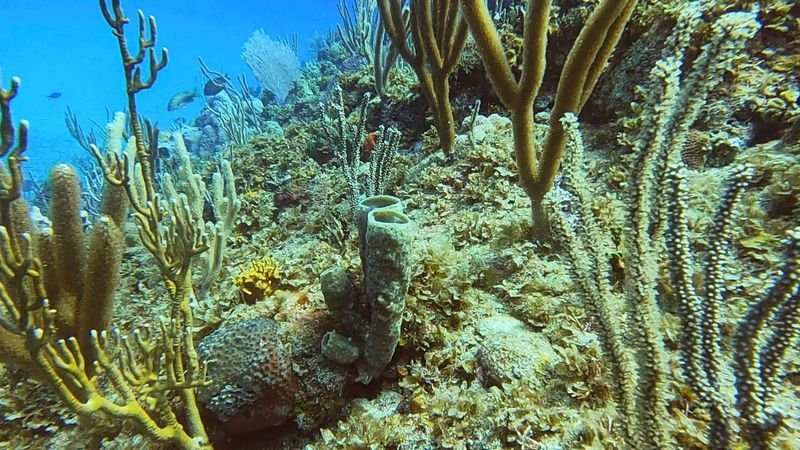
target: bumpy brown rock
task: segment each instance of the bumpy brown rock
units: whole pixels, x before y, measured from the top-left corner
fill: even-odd
[[[494,321],[500,324],[502,328],[487,330],[486,335],[476,356],[478,365],[478,377],[485,386],[497,386],[519,379],[538,379],[548,372],[559,359],[557,355],[546,339],[540,335],[524,329],[524,325],[512,318],[502,318],[498,316],[487,321]]]
[[[206,364],[211,385],[197,391],[198,400],[223,423],[227,431],[234,434],[241,434],[279,425],[288,418],[297,387],[292,370],[290,355],[279,341],[275,322],[262,316],[224,324],[200,342],[197,349],[200,360]]]

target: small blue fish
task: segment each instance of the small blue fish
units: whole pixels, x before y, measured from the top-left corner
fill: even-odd
[[[172,111],[179,109],[185,106],[194,101],[198,94],[197,89],[193,90],[195,91],[189,92],[183,92],[179,93],[172,97],[168,103],[167,110]]]
[[[51,99],[49,100],[55,99],[61,97],[62,94],[63,93],[55,91],[57,92],[53,92],[47,95],[46,94],[46,98]]]

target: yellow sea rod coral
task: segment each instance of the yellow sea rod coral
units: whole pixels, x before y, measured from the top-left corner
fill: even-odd
[[[239,289],[242,300],[246,303],[251,304],[258,300],[275,291],[279,284],[280,280],[280,275],[276,264],[273,258],[268,256],[252,263],[245,269],[240,272],[233,280],[234,285]]]

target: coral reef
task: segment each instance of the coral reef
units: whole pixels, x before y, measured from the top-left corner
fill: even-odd
[[[313,59],[273,96],[251,93],[245,78],[231,80],[200,62],[204,79],[219,88],[193,123],[164,134],[138,116],[135,94],[150,87],[166,64],[166,52],[156,59],[153,20],[140,16],[142,50],[128,54],[120,3],[113,0],[102,11],[121,47],[130,114],[114,116],[102,151],[73,125],[97,160],[109,193],[84,225],[76,172],[64,164],[53,168],[53,198],[46,218],[33,220],[18,196],[27,132],[25,121],[14,129],[9,110],[20,81],[0,93],[3,169],[0,184],[0,448],[471,449],[689,449],[798,448],[798,224],[800,220],[800,124],[797,75],[800,10],[796,2],[739,0],[597,1],[496,0],[340,2],[341,26],[318,42]]]

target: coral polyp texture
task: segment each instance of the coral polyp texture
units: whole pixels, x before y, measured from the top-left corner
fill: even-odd
[[[289,416],[297,384],[292,369],[290,355],[279,340],[275,323],[271,319],[258,317],[225,324],[198,343],[198,357],[207,368],[211,384],[198,390],[198,400],[206,405],[207,409],[215,414],[228,430],[235,433],[245,433],[282,424]]]
[[[200,36],[193,20],[158,23],[142,12],[126,16],[121,0],[103,0],[98,16],[72,19],[105,22],[107,45],[116,44],[124,104],[108,103],[109,118],[81,117],[82,111],[103,110],[104,104],[69,105],[66,127],[86,157],[69,159],[67,148],[49,149],[41,116],[75,95],[67,90],[42,96],[6,76],[0,95],[0,448],[71,448],[496,450],[571,449],[757,450],[800,448],[800,98],[800,7],[795,1],[707,0],[552,2],[548,0],[353,0],[284,2],[280,8],[233,1],[213,21],[234,30],[228,16],[261,20],[236,44],[210,29]],[[11,119],[21,99],[48,103],[31,123]],[[40,22],[23,25],[38,35],[5,34],[19,48],[48,36]],[[70,76],[94,81],[104,57],[70,68]],[[2,24],[16,29],[24,8],[10,9]],[[327,35],[310,36],[317,20],[334,20]],[[96,102],[104,89],[87,84],[84,101]],[[167,116],[151,105],[181,105]],[[103,40],[88,23],[81,37]],[[5,76],[16,70],[13,58],[2,62]],[[162,89],[185,81],[169,100]],[[226,73],[238,65],[252,73]],[[161,2],[153,14],[175,6]]]

